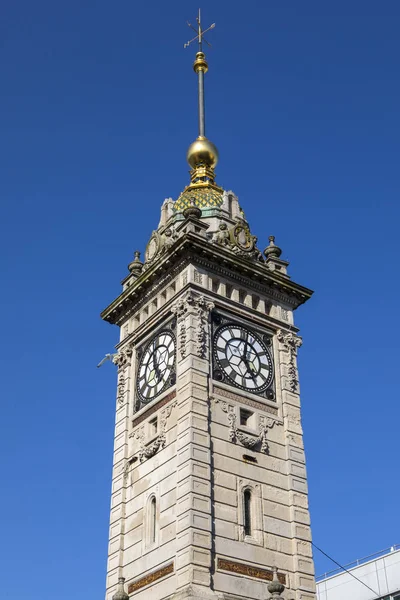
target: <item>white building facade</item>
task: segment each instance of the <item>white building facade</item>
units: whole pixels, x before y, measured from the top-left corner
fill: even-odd
[[[317,592],[318,600],[400,600],[400,546],[393,546],[388,549],[345,566],[349,572],[338,570],[325,574],[317,579]]]

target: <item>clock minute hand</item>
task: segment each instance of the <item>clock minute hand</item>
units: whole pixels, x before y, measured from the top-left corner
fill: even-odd
[[[156,349],[154,349],[153,356],[153,364],[157,379],[159,382],[161,379],[161,374],[158,363],[155,359],[156,353]]]

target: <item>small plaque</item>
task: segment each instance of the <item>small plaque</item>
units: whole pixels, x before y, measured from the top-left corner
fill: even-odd
[[[172,562],[167,565],[133,582],[128,585],[128,595],[146,586],[151,584],[168,575],[174,572],[174,563]]]
[[[222,570],[245,576],[263,580],[266,581],[273,581],[273,571],[253,566],[243,563],[236,562],[221,558],[218,558],[217,566],[218,570]],[[286,585],[286,577],[283,573],[278,573],[278,579],[282,584]]]

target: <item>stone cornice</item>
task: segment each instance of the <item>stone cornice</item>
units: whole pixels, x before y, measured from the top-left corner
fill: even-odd
[[[178,264],[189,261],[214,270],[230,278],[239,280],[243,278],[251,283],[252,287],[266,294],[275,297],[279,295],[277,299],[290,303],[294,309],[309,299],[313,292],[309,289],[296,283],[274,271],[269,271],[265,264],[254,262],[240,256],[236,255],[192,232],[188,232],[174,243],[170,248],[167,254],[163,255],[152,265],[129,287],[120,294],[101,314],[102,318],[112,324],[117,324],[126,313],[131,313],[141,301],[144,293],[150,288],[152,296],[156,288],[161,287],[156,283],[161,277],[164,286],[167,279],[172,278],[171,269]]]

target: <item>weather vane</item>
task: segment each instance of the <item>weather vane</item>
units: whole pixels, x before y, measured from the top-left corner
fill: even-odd
[[[196,32],[196,36],[183,45],[186,49],[193,42],[198,40],[199,46],[199,51],[202,52],[202,44],[203,40],[210,48],[211,44],[204,38],[204,34],[206,33],[215,27],[215,23],[211,24],[207,29],[203,30],[201,26],[201,12],[199,8],[198,16],[196,19],[198,25],[196,29],[191,23],[187,22],[187,25]]]
[[[215,22],[203,31],[201,24],[201,12],[199,8],[198,16],[196,19],[198,25],[197,29],[187,22],[188,26],[196,32],[196,36],[183,45],[186,49],[193,42],[198,41],[199,47],[193,67],[198,77],[198,95],[199,117],[199,138],[205,138],[205,111],[204,88],[204,75],[208,69],[208,65],[204,54],[202,50],[202,43],[204,42],[209,46],[210,46],[209,42],[204,38],[204,34],[206,33],[215,27]]]

